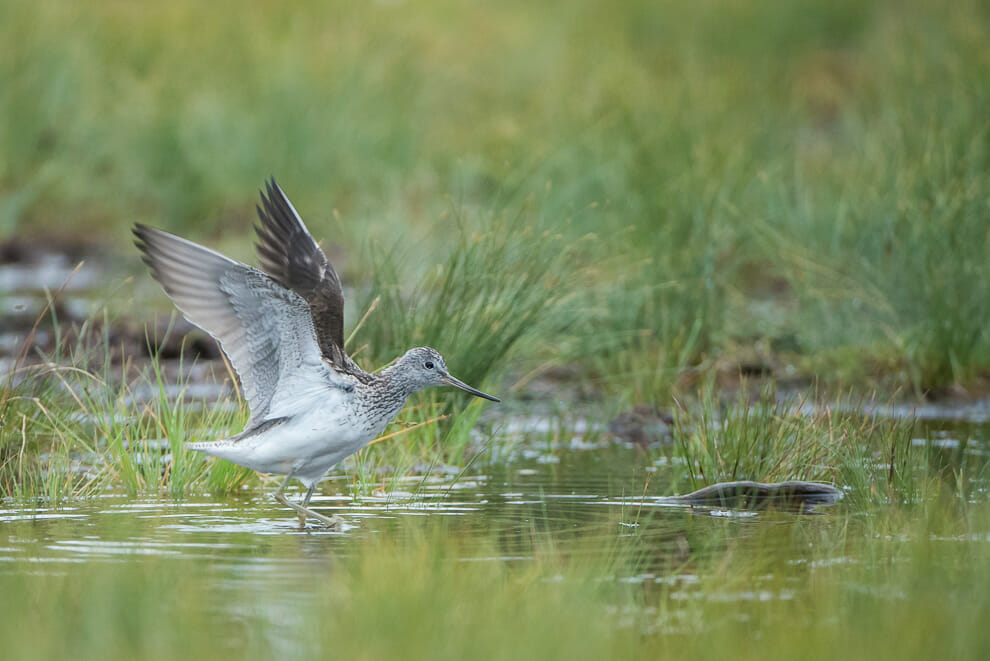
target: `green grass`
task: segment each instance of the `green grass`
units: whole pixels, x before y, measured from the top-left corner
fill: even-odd
[[[177,392],[166,390],[166,381],[157,361],[136,368],[128,363],[115,364],[110,360],[109,336],[103,333],[95,346],[84,340],[71,347],[59,347],[42,363],[22,366],[19,383],[9,382],[0,395],[5,423],[0,434],[0,484],[5,493],[28,501],[39,499],[56,505],[68,499],[97,494],[109,488],[135,494],[167,491],[178,498],[192,488],[222,492],[234,488],[252,473],[216,463],[211,471],[200,454],[186,451],[184,442],[227,435],[241,417],[240,413],[182,397],[187,377],[180,368]]]
[[[532,262],[553,281],[547,297],[566,302],[556,318],[520,342],[530,354],[580,366],[583,377],[608,393],[640,401],[668,397],[677,378],[714,367],[730,372],[755,344],[767,345],[772,364],[839,384],[940,393],[954,384],[979,388],[990,364],[987,198],[990,193],[986,81],[990,68],[985,42],[990,16],[982,2],[953,3],[951,13],[925,2],[676,2],[466,4],[437,2],[355,6],[345,3],[264,3],[245,13],[230,3],[176,3],[139,12],[113,1],[89,6],[11,2],[1,8],[0,148],[0,231],[94,235],[128,252],[126,228],[136,220],[167,227],[244,255],[255,190],[268,174],[276,174],[316,232],[352,259],[338,261],[347,283],[393,286],[397,276],[428,289],[413,320],[377,331],[371,354],[382,359],[408,339],[397,331],[434,332],[453,307],[508,316],[501,302],[486,309],[490,261],[443,264],[493,227],[514,233],[513,263]],[[382,272],[383,258],[357,259],[364,249],[397,252],[403,263]],[[456,275],[462,289],[444,307],[442,278]],[[546,264],[546,236],[567,258]],[[522,319],[537,301],[527,297],[517,311]],[[413,301],[405,291],[385,305]],[[467,371],[483,374],[481,359]]]
[[[305,577],[242,571],[226,562],[148,557],[48,565],[61,523],[3,522],[37,540],[30,559],[5,556],[0,571],[0,656],[7,658],[390,658],[805,658],[984,658],[989,654],[986,459],[970,450],[982,435],[958,430],[955,449],[935,442],[915,425],[829,409],[797,416],[798,403],[948,393],[984,394],[990,367],[990,49],[990,9],[982,2],[770,0],[371,3],[175,3],[137,7],[110,0],[82,5],[14,0],[0,7],[0,236],[108,243],[108,283],[84,332],[62,332],[49,311],[41,322],[56,346],[48,355],[28,355],[0,384],[0,499],[13,510],[81,505],[105,495],[231,503],[266,489],[252,472],[184,450],[184,443],[236,433],[247,411],[188,397],[192,368],[121,354],[113,329],[171,307],[139,264],[127,230],[135,220],[175,231],[249,262],[255,189],[275,174],[336,264],[348,289],[348,348],[371,370],[416,344],[435,346],[459,378],[511,401],[543,374],[562,374],[549,433],[507,438],[481,416],[486,404],[436,389],[416,396],[388,433],[323,484],[359,500],[381,489],[425,499],[409,481],[444,463],[514,484],[513,452],[521,447],[564,462],[578,411],[597,421],[643,401],[675,408],[674,443],[637,453],[632,477],[616,468],[622,448],[602,447],[581,458],[589,485],[629,502],[600,521],[571,521],[551,502],[525,525],[479,518],[480,537],[459,536],[441,516],[387,535],[351,535],[332,559],[312,560],[325,539],[280,535],[250,548],[315,562]],[[647,507],[647,499],[735,479],[828,481],[848,490],[826,516],[712,517]],[[818,389],[780,404],[771,386],[753,401],[715,388],[753,365]],[[126,517],[126,540],[145,524],[149,517]]]
[[[700,405],[686,405],[677,415],[673,446],[661,450],[670,459],[683,462],[684,470],[677,478],[688,482],[677,491],[688,492],[713,483],[745,480],[768,482],[799,480],[831,483],[850,489],[849,496],[860,508],[880,502],[914,502],[934,498],[942,487],[956,488],[956,476],[944,474],[931,458],[933,448],[911,442],[918,437],[913,421],[870,417],[859,412],[862,402],[850,396],[826,403],[802,396],[790,396],[779,400],[773,388],[765,388],[758,400],[752,403],[744,390],[737,395],[735,402],[720,402],[709,388],[700,392]],[[980,467],[951,462],[963,472]],[[958,496],[964,499],[969,495],[965,491]]]
[[[174,499],[205,493],[221,499],[248,485],[259,488],[253,472],[185,449],[185,442],[229,437],[241,429],[247,408],[232,394],[229,407],[185,395],[190,372],[179,367],[177,387],[168,388],[163,364],[154,358],[142,368],[112,362],[104,334],[100,344],[79,343],[20,373],[23,380],[4,389],[0,398],[7,423],[0,430],[0,488],[24,504],[59,505],[75,499],[122,491],[131,495],[167,495]],[[771,386],[753,403],[744,387],[733,401],[721,401],[710,385],[678,401],[672,442],[648,449],[647,457],[665,466],[655,486],[663,494],[688,492],[709,484],[735,480],[778,481],[798,479],[829,482],[848,488],[857,505],[930,501],[952,491],[960,499],[978,498],[987,465],[967,452],[968,438],[951,457],[934,445],[914,442],[920,433],[911,421],[868,417],[857,412],[860,400],[852,395],[836,400],[794,396],[780,401]],[[429,473],[437,464],[452,465],[467,473],[494,469],[520,443],[554,454],[566,448],[572,416],[565,408],[549,416],[556,429],[547,435],[503,436],[490,423],[478,424],[484,403],[476,399],[452,400],[440,389],[419,394],[387,430],[385,438],[359,453],[355,460],[334,470],[348,477],[352,494],[356,499],[381,487],[390,490],[406,476]],[[591,429],[584,440],[596,441],[602,433]],[[798,412],[802,406],[817,405],[815,413]]]
[[[424,275],[417,274],[420,247],[373,245],[367,258],[374,280],[358,301],[358,310],[370,310],[349,349],[364,353],[359,358],[371,369],[377,369],[403,353],[412,346],[429,345],[441,350],[450,367],[460,379],[480,387],[489,376],[505,374],[507,361],[515,357],[520,344],[532,356],[534,349],[564,322],[560,301],[569,291],[561,277],[569,272],[568,261],[580,248],[565,243],[560,235],[534,229],[532,214],[523,211],[509,217],[508,212],[493,213],[483,220],[459,219],[449,253]],[[468,395],[458,399],[466,403]],[[473,229],[481,224],[485,230]]]

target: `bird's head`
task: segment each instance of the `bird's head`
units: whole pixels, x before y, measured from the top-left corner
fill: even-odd
[[[471,394],[498,403],[499,399],[475,389],[449,374],[444,358],[434,349],[427,347],[418,347],[409,350],[397,361],[390,371],[395,379],[400,380],[412,392],[435,386],[453,386]]]

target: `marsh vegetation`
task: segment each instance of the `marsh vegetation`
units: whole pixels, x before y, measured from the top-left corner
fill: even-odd
[[[621,3],[267,3],[74,4],[0,3],[0,621],[3,658],[347,657],[360,658],[711,658],[984,658],[990,651],[990,523],[986,395],[990,362],[990,16],[984,3],[754,1]],[[343,533],[293,529],[294,519],[265,498],[273,485],[252,472],[187,451],[183,444],[238,432],[247,415],[232,378],[209,339],[181,324],[127,242],[134,221],[167,228],[251,263],[254,190],[275,174],[341,273],[347,290],[348,348],[364,369],[377,369],[412,345],[435,345],[459,377],[506,400],[497,410],[441,390],[417,395],[381,441],[332,471],[313,503],[352,522]],[[674,505],[664,497],[731,480],[827,482],[844,490],[841,502],[815,513]],[[932,421],[909,415],[921,403],[937,407]]]

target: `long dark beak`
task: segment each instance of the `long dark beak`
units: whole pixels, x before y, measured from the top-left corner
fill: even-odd
[[[500,402],[501,400],[495,397],[482,392],[468,385],[448,374],[442,376],[446,382],[450,385],[460,389],[475,396],[486,399],[493,402]]]

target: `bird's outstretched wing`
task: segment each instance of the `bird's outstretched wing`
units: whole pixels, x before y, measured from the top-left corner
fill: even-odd
[[[266,189],[261,194],[261,203],[257,208],[260,224],[255,225],[258,241],[256,245],[262,269],[279,284],[303,297],[310,309],[321,352],[336,368],[347,370],[351,363],[344,350],[343,324],[344,320],[344,301],[340,278],[310,233],[283,191],[272,177],[266,184]]]
[[[240,378],[243,394],[252,411],[247,429],[267,419],[294,413],[298,403],[307,399],[306,395],[336,387],[347,389],[354,387],[345,377],[328,368],[322,359],[309,306],[299,295],[281,286],[264,273],[183,238],[139,224],[134,227],[135,242],[154,277],[188,320],[217,339]]]

